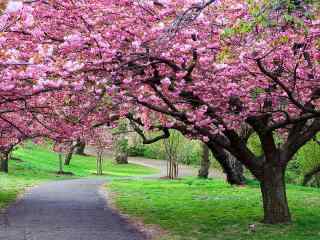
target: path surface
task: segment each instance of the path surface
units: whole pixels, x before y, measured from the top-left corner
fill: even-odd
[[[11,206],[4,214],[0,214],[0,240],[142,240],[146,238],[130,225],[116,213],[111,210],[107,205],[105,195],[101,190],[106,179],[81,179],[79,180],[69,180],[46,183],[34,188],[23,196],[21,200]],[[156,175],[148,176],[155,178],[166,175],[166,161],[160,160],[153,160],[141,158],[130,158],[129,162],[159,169],[160,173]],[[198,169],[190,166],[180,165],[180,177],[191,176],[196,176]],[[222,173],[216,170],[211,170],[210,177],[216,177],[220,178],[224,177]],[[107,153],[105,157],[111,158]],[[92,150],[89,154],[93,154]]]
[[[159,174],[148,176],[145,178],[156,178],[163,177],[167,175],[167,161],[163,160],[147,159],[148,158],[136,157],[129,157],[129,163],[132,163],[141,165],[154,168],[159,170]],[[198,172],[198,168],[194,166],[190,166],[181,164],[179,166],[179,177],[197,176]],[[217,169],[215,169],[211,168],[209,172],[209,177],[214,178],[221,178],[225,179],[225,174]],[[113,159],[114,157],[112,152],[107,150],[105,150],[103,155],[105,159]],[[90,155],[94,155],[96,154],[96,150],[92,147],[87,145],[86,149],[86,153]]]
[[[152,176],[155,177],[162,177],[167,175],[167,161],[161,160],[148,159],[136,157],[130,157],[128,162],[141,165],[154,168],[159,170],[160,172],[159,174],[155,175]],[[196,176],[197,176],[198,172],[198,168],[191,166],[180,164],[179,167],[179,177]],[[224,174],[220,171],[215,169],[210,169],[210,172],[209,177],[214,178],[225,178]]]
[[[122,219],[108,207],[102,193],[99,191],[106,180],[86,179],[80,180],[70,180],[47,183],[33,189],[29,192],[17,203],[11,206],[5,214],[0,215],[0,240],[141,240],[145,238]]]

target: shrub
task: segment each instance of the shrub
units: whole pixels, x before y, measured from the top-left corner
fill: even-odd
[[[144,156],[145,146],[146,145],[140,144],[136,144],[138,145],[133,145],[128,147],[128,155],[134,157],[140,156]]]

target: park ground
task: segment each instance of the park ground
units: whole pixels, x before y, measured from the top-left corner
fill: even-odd
[[[207,180],[200,180],[193,177],[186,177],[172,181],[159,178],[159,169],[154,169],[147,166],[157,167],[160,162],[153,164],[145,160],[141,161],[143,165],[136,164],[139,159],[135,159],[130,165],[115,165],[111,161],[107,161],[104,167],[105,174],[102,178],[107,184],[107,191],[112,192],[112,200],[121,213],[144,222],[145,226],[154,225],[160,226],[164,234],[157,238],[163,240],[207,240],[211,239],[218,240],[240,239],[259,240],[271,239],[288,240],[320,240],[320,191],[316,188],[288,185],[288,192],[289,202],[293,217],[293,223],[288,225],[274,226],[265,225],[260,223],[262,216],[261,196],[259,188],[255,181],[251,181],[244,187],[233,187],[226,184],[219,174],[213,174],[214,178]],[[75,156],[70,166],[63,170],[73,172],[74,176],[61,176],[56,174],[58,167],[57,155],[51,152],[48,148],[28,144],[15,152],[10,163],[10,171],[9,175],[0,174],[0,208],[4,209],[8,204],[12,202],[27,188],[50,181],[79,178],[98,178],[95,174],[95,158],[88,156],[84,157]]]
[[[53,153],[48,146],[39,146],[31,144],[25,144],[24,147],[20,148],[14,152],[12,161],[10,159],[9,170],[9,174],[4,174],[0,173],[0,208],[6,207],[9,203],[15,200],[20,193],[33,186],[49,181],[80,178],[96,177],[96,164],[95,157],[91,156],[79,156],[75,155],[70,166],[64,166],[64,172],[71,172],[75,175],[58,175],[57,173],[59,164],[57,154]],[[136,176],[157,173],[157,170],[139,165],[134,164],[122,165],[116,165],[111,161],[107,161],[104,165],[104,178],[108,179],[131,176]]]

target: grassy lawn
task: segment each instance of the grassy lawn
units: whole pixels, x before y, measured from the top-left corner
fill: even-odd
[[[87,156],[87,157],[75,155],[71,162],[70,166],[65,166],[64,171],[75,173],[74,176],[62,176],[55,174],[58,170],[58,156],[43,146],[39,146],[28,144],[24,148],[20,148],[14,152],[13,156],[22,160],[10,160],[9,165],[9,175],[0,173],[0,209],[4,207],[9,203],[15,200],[18,194],[26,188],[48,180],[54,180],[70,178],[89,177],[95,177],[96,167],[95,157]],[[155,173],[156,170],[142,166],[133,164],[121,165],[117,165],[108,159],[104,165],[104,171],[105,177],[136,176]]]
[[[288,186],[288,192],[289,202],[294,220],[292,225],[272,226],[260,224],[259,221],[262,217],[261,195],[258,186],[254,182],[243,188],[232,187],[220,180],[201,180],[190,178],[182,180],[171,181],[167,180],[139,180],[135,181],[129,180],[114,181],[109,185],[116,196],[116,204],[124,213],[143,218],[146,224],[159,224],[163,229],[167,230],[172,234],[162,239],[205,240],[268,240],[272,239],[281,240],[320,240],[320,190],[313,188],[307,188],[296,186]],[[256,224],[256,232],[249,231],[249,224]]]

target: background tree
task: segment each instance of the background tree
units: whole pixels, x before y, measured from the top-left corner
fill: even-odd
[[[208,178],[210,167],[210,162],[209,151],[210,151],[207,145],[206,144],[202,144],[202,155],[200,164],[200,168],[198,173],[198,177],[203,178]]]
[[[86,155],[85,152],[86,143],[85,142],[83,139],[79,139],[78,141],[77,139],[77,143],[75,149],[75,153],[79,155],[85,156]]]
[[[116,129],[113,134],[114,142],[114,148],[115,162],[118,164],[128,164],[128,138],[127,140],[128,134],[128,124],[126,120],[123,119],[119,121],[119,122]]]
[[[181,149],[181,136],[179,132],[175,131],[171,131],[171,136],[163,140],[164,142],[165,151],[167,156],[167,177],[170,179],[176,179],[179,175],[179,157]]]
[[[68,165],[66,166],[70,165],[72,158],[74,153],[77,148],[78,146],[79,148],[80,141],[78,138],[76,141],[71,143],[67,153],[66,154],[64,162],[64,165]]]
[[[103,159],[105,151],[106,150],[110,150],[113,146],[113,141],[112,136],[111,129],[105,126],[103,126],[98,128],[96,127],[87,130],[85,137],[86,140],[87,138],[87,143],[95,147],[96,151],[97,174],[98,175],[103,175],[103,165],[104,161]]]

